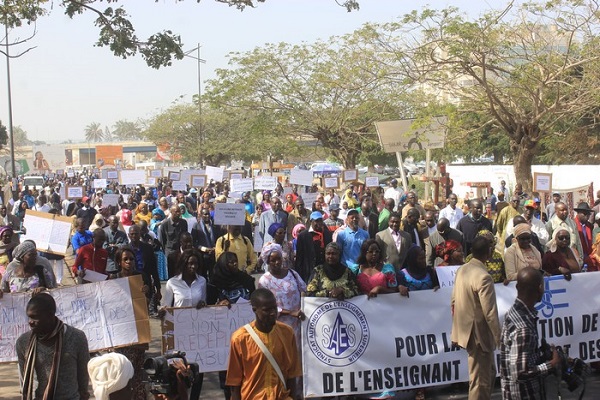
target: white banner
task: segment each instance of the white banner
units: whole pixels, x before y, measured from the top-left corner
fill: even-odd
[[[433,386],[468,380],[467,352],[451,346],[451,321],[450,300],[452,288],[446,287],[434,292],[430,290],[410,292],[410,297],[403,297],[396,293],[384,295],[368,300],[366,296],[358,296],[347,301],[336,301],[324,298],[303,297],[303,309],[307,317],[302,326],[304,393],[306,397],[359,394]],[[538,329],[541,337],[545,337],[549,343],[562,346],[570,357],[578,357],[587,362],[597,361],[600,348],[598,328],[600,273],[591,272],[583,274],[574,274],[570,283],[561,276],[545,278],[546,292],[541,303],[536,306],[539,310]],[[495,284],[500,322],[516,298],[515,281],[506,286]]]
[[[221,167],[206,166],[206,172],[207,178],[210,182],[211,178],[214,182],[222,182],[224,173],[224,169]]]
[[[293,169],[290,172],[290,177],[289,181],[291,184],[295,184],[307,186],[312,186],[313,178],[313,172],[309,170]]]
[[[162,323],[163,343],[163,355],[166,350],[186,351],[187,361],[198,363],[201,372],[209,372],[226,370],[228,360],[231,335],[240,327],[254,320],[254,315],[250,303],[243,303],[231,304],[231,308],[223,306],[206,307],[201,309],[191,308],[179,308],[167,309],[167,313]]]
[[[57,306],[56,316],[65,323],[83,331],[86,335],[90,352],[136,343],[148,343],[150,339],[150,330],[145,297],[141,289],[143,284],[140,276],[130,277],[51,290],[49,292],[55,299]],[[0,362],[17,361],[15,344],[18,337],[29,330],[26,306],[31,297],[31,293],[20,293],[10,294],[6,293],[0,301]]]

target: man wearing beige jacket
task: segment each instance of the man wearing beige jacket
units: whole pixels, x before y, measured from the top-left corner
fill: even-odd
[[[453,290],[451,304],[453,317],[451,338],[452,342],[467,350],[468,356],[469,378],[469,400],[485,400],[491,398],[496,373],[494,357],[494,351],[499,344],[501,331],[499,322],[494,285],[493,281],[485,266],[485,262],[490,256],[492,251],[487,240],[480,235],[473,240],[471,249],[473,256],[472,260],[458,269]]]

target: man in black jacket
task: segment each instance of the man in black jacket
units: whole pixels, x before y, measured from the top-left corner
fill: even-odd
[[[104,231],[106,235],[106,239],[103,246],[108,252],[108,255],[106,271],[110,273],[111,272],[116,272],[116,267],[114,257],[117,248],[122,246],[128,243],[127,234],[119,229],[119,220],[120,219],[113,215],[108,218],[108,227],[104,228]]]
[[[149,306],[151,316],[156,315],[156,310],[161,298],[161,287],[158,270],[157,260],[152,245],[141,241],[141,228],[137,225],[132,225],[129,229],[129,234],[130,246],[133,250],[136,257],[136,270],[145,272],[152,280],[151,294],[153,300]]]
[[[324,227],[323,218],[321,212],[315,211],[310,216],[310,225],[309,229],[303,231],[297,236],[297,241],[295,267],[294,268],[305,282],[308,282],[315,266],[323,264],[325,259],[325,248],[332,240],[332,235],[330,231]]]

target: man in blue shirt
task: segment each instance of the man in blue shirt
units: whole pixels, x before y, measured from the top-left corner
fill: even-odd
[[[368,232],[358,227],[359,219],[359,214],[357,209],[352,209],[347,212],[346,223],[347,227],[342,231],[338,233],[336,241],[341,250],[341,263],[345,265],[349,268],[357,266],[356,260],[360,254],[360,250],[363,242],[369,239],[369,235]]]

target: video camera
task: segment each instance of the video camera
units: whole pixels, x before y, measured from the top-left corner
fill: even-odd
[[[588,365],[579,358],[569,358],[564,352],[560,346],[555,346],[556,350],[558,354],[560,361],[559,365],[556,368],[556,375],[564,381],[567,385],[568,390],[572,392],[583,384],[585,389],[585,378],[590,374],[590,369]],[[548,361],[552,359],[552,350],[550,345],[542,338],[540,349],[543,361]]]
[[[185,365],[190,367],[191,377],[185,377],[186,386],[189,388],[194,381],[199,378],[199,365],[196,363],[188,363],[185,357],[186,353],[177,351],[170,354],[166,354],[162,356],[151,358],[147,358],[144,362],[143,368],[148,376],[148,381],[150,385],[150,392],[154,394],[160,394],[173,395],[177,394],[178,383],[177,378],[177,371],[173,364],[175,361],[179,360]]]

